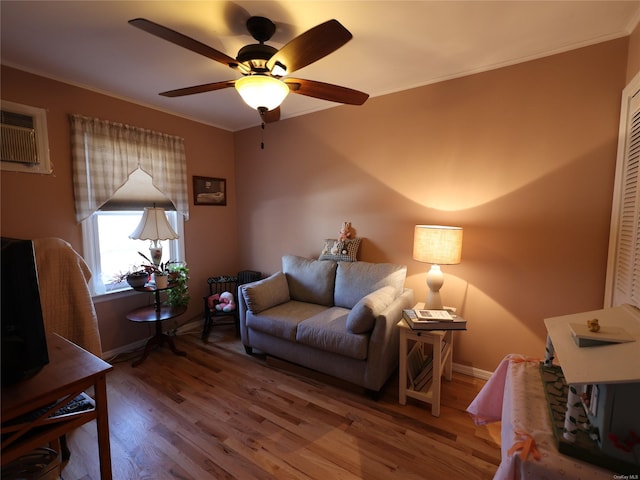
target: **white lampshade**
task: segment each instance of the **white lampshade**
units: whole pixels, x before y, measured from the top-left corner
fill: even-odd
[[[272,110],[280,106],[280,105],[289,93],[289,87],[282,81],[273,77],[264,75],[249,75],[241,78],[235,81],[235,87],[247,105],[256,110],[263,109]]]
[[[141,221],[129,238],[143,240],[171,240],[179,238],[178,234],[174,231],[168,221],[163,208],[147,207],[144,211]]]
[[[418,261],[427,263],[443,265],[454,264],[459,264],[461,260],[461,249],[462,245],[463,229],[459,227],[455,227],[432,225],[416,225],[414,233],[413,258]]]
[[[179,238],[178,234],[174,231],[168,221],[163,208],[145,207],[141,221],[129,238],[140,240],[151,240],[152,243],[149,249],[151,260],[155,266],[159,266],[162,258],[162,247],[158,240],[171,240]]]
[[[443,309],[439,290],[444,282],[444,276],[439,265],[459,264],[461,260],[461,253],[463,229],[459,227],[455,227],[432,225],[416,225],[414,233],[413,258],[418,261],[432,264],[431,268],[427,275],[427,283],[429,290],[425,307],[429,309]]]

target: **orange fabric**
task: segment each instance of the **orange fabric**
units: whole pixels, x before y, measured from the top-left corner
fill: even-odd
[[[529,357],[521,356],[516,356],[514,355],[510,357],[510,361],[514,363],[521,363],[526,362],[535,363],[539,363],[542,361],[538,358]]]
[[[528,458],[529,454],[533,455],[533,459],[540,460],[540,454],[537,448],[536,448],[534,439],[528,434],[524,432],[517,431],[513,433],[515,433],[516,437],[516,441],[512,447],[508,451],[509,456],[520,450],[520,458],[525,462]]]

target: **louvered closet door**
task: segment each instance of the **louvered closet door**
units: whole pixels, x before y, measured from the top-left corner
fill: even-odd
[[[614,191],[606,291],[605,306],[615,306],[627,303],[640,307],[640,187],[638,183],[640,171],[640,75],[639,73],[624,91],[621,118],[620,138],[616,171],[616,183]]]

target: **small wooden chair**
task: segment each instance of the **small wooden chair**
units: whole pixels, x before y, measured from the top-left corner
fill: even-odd
[[[238,286],[258,280],[262,277],[260,272],[246,270],[240,272],[235,276],[223,276],[209,277],[207,281],[209,288],[209,295],[203,297],[204,303],[204,324],[201,339],[206,343],[211,329],[214,325],[229,325],[232,320],[236,328],[236,334],[240,336],[238,298]],[[209,306],[209,297],[213,295],[219,295],[225,292],[233,294],[234,300],[236,307],[233,311],[226,312],[221,310],[217,310],[213,304],[211,309]],[[225,319],[219,322],[218,319]]]

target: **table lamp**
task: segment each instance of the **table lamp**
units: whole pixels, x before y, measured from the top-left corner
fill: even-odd
[[[439,290],[444,282],[444,276],[439,265],[446,265],[459,264],[461,260],[461,252],[463,231],[462,227],[456,227],[432,225],[416,225],[414,233],[413,258],[418,261],[432,264],[426,279],[429,290],[425,308],[430,309],[443,309]]]
[[[149,249],[150,253],[150,258],[155,266],[159,266],[162,259],[162,247],[159,240],[171,240],[179,238],[178,234],[173,230],[168,221],[163,208],[158,208],[154,207],[145,207],[141,221],[129,238],[141,240],[151,240],[152,242]]]

